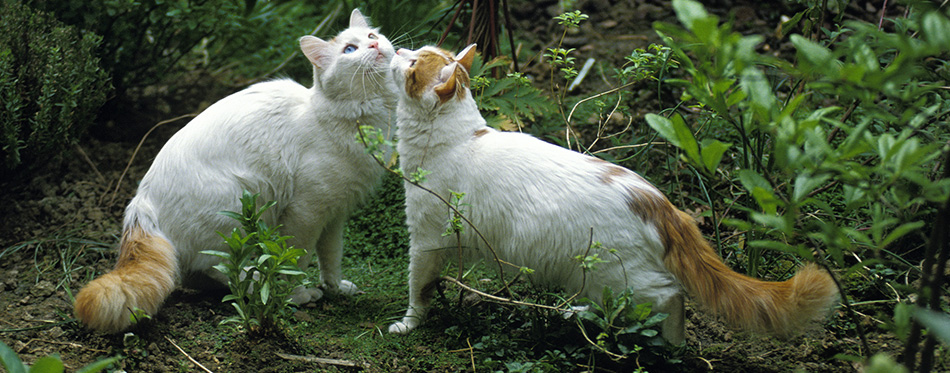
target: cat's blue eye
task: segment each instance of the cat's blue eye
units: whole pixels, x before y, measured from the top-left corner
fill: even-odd
[[[344,48],[343,53],[346,54],[347,54],[355,52],[357,49],[357,47],[353,45],[348,45]]]

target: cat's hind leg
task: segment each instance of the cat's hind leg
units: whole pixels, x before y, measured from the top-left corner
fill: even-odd
[[[679,346],[685,344],[685,315],[684,294],[678,288],[673,295],[664,298],[657,301],[653,311],[660,313],[664,313],[669,316],[660,323],[661,329],[661,335],[666,341],[675,346]]]

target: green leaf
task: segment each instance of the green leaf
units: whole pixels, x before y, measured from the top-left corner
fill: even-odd
[[[714,139],[704,139],[702,143],[702,161],[707,171],[714,174],[718,167],[724,154],[730,147],[732,143],[723,143]]]
[[[676,114],[670,119],[652,113],[647,114],[645,118],[650,126],[660,134],[665,139],[675,146],[683,150],[686,154],[688,159],[698,165],[702,164],[699,153],[699,147],[690,129],[688,128],[680,115]]]
[[[930,51],[933,55],[939,54],[943,51],[947,51],[950,46],[950,20],[939,12],[935,11],[931,11],[926,13],[923,17],[921,26],[923,37],[934,50]]]
[[[104,358],[77,370],[76,373],[96,373],[101,371],[107,368],[114,363],[119,361],[121,357],[119,355],[114,357]]]
[[[57,357],[52,356],[48,356],[39,359],[34,362],[30,369],[30,372],[43,373],[60,373],[64,372],[64,367],[62,361]]]
[[[270,296],[270,282],[264,282],[260,289],[260,294],[262,303],[265,305],[267,304]]]
[[[6,368],[7,372],[12,373],[26,373],[26,370],[22,362],[14,351],[1,341],[0,342],[0,363]]]
[[[778,204],[778,200],[774,195],[771,185],[763,176],[756,172],[748,169],[743,169],[738,173],[741,184],[746,188],[765,212],[772,215],[776,214]]]
[[[673,0],[672,5],[679,21],[688,29],[692,30],[697,21],[709,18],[708,14],[700,2],[689,0]]]
[[[805,197],[815,189],[826,182],[831,176],[826,175],[815,177],[808,173],[800,173],[795,179],[793,191],[793,201],[801,203]]]
[[[740,86],[752,100],[750,102],[756,114],[766,122],[770,121],[772,117],[772,113],[776,111],[776,101],[772,90],[768,81],[765,76],[759,69],[752,67],[748,67],[742,71],[742,77],[740,82]]]
[[[933,333],[946,344],[950,344],[950,315],[943,312],[938,312],[928,309],[916,307],[912,315],[923,325],[927,328],[929,332]]]
[[[807,61],[815,67],[827,73],[836,72],[840,67],[840,62],[835,58],[833,53],[827,48],[800,35],[794,34],[789,38],[802,58]]]
[[[881,248],[886,247],[891,243],[907,234],[922,228],[926,222],[920,221],[902,224],[893,230],[883,239],[879,245]]]

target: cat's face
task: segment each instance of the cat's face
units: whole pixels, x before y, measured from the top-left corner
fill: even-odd
[[[469,81],[468,71],[471,66],[475,53],[475,45],[472,44],[456,55],[444,50],[434,47],[424,47],[417,50],[400,49],[393,58],[390,65],[394,80],[403,102],[407,102],[425,108],[431,108],[445,103],[454,98],[460,100],[465,98],[468,91]]]
[[[326,95],[341,98],[363,98],[387,90],[386,86],[389,82],[389,63],[394,54],[394,48],[387,38],[370,26],[358,9],[354,9],[351,14],[349,27],[328,42],[313,36],[305,36],[300,39],[301,50],[315,68],[315,82]]]

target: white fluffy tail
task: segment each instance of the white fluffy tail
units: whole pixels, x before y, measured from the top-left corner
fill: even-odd
[[[155,314],[161,304],[173,290],[178,276],[178,266],[176,254],[172,245],[163,237],[149,233],[138,226],[131,226],[124,231],[119,250],[119,258],[114,270],[96,279],[88,284],[77,294],[74,307],[76,317],[91,329],[105,333],[114,333],[124,331],[132,324],[132,313],[139,309],[149,316]]]

